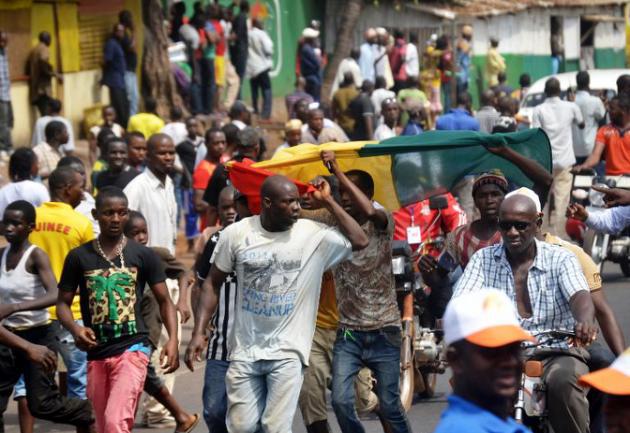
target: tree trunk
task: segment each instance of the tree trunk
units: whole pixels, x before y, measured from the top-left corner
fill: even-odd
[[[163,24],[165,18],[160,0],[142,0],[144,31],[144,45],[142,63],[142,95],[154,98],[157,103],[157,113],[164,118],[168,118],[172,105],[180,106],[185,112],[185,107],[176,86],[168,56],[168,38]]]
[[[353,46],[353,31],[361,14],[364,4],[364,0],[345,0],[341,17],[340,25],[337,27],[338,31],[334,51],[325,71],[324,79],[322,89],[322,98],[329,101],[332,96],[331,91],[333,82],[341,61],[349,55]]]

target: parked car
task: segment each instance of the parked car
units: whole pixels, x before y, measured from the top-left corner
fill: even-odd
[[[616,95],[616,81],[619,76],[626,74],[630,74],[630,69],[594,69],[588,71],[590,78],[590,85],[591,93],[598,96],[604,94],[606,99],[610,99]],[[522,118],[531,121],[534,108],[545,100],[544,90],[545,82],[553,76],[546,76],[534,82],[527,92],[526,96],[520,104],[519,115]],[[561,98],[565,99],[569,89],[576,90],[576,77],[577,71],[556,74],[555,77],[560,81],[561,89]]]

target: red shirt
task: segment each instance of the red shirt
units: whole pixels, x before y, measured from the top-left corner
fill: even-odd
[[[213,173],[216,168],[217,164],[212,163],[204,159],[197,166],[194,171],[193,176],[193,189],[205,190]]]
[[[461,225],[466,224],[466,215],[459,205],[456,199],[448,192],[446,196],[448,203],[448,208],[442,209],[439,215],[439,210],[430,209],[429,204],[429,199],[409,205],[393,213],[395,223],[394,240],[407,240],[407,228],[413,226],[411,225],[420,227],[421,241],[425,241],[428,239],[434,239],[441,235],[443,236],[451,232]],[[416,244],[411,247],[416,247],[420,244]]]
[[[224,56],[226,51],[226,41],[224,29],[221,24],[220,20],[213,19],[211,21],[215,29],[215,31],[219,38],[215,45],[216,51],[216,56]]]
[[[605,168],[606,175],[617,175],[630,174],[630,133],[625,133],[613,124],[609,124],[599,128],[596,137],[596,143],[604,143],[605,147],[603,157],[606,161]]]

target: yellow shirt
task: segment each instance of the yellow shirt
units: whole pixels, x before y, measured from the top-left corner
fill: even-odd
[[[151,113],[138,113],[131,117],[128,122],[127,132],[141,132],[147,140],[152,135],[160,132],[165,125],[164,121],[156,115]]]
[[[29,238],[30,242],[43,250],[48,255],[52,268],[58,283],[62,272],[65,259],[69,252],[73,249],[93,239],[94,235],[92,224],[88,218],[74,210],[70,205],[59,202],[46,202],[36,209],[36,226]],[[72,310],[75,320],[81,319],[81,315],[78,295],[73,299]],[[53,320],[57,320],[56,307],[51,307],[49,311]]]
[[[334,278],[331,271],[328,271],[323,274],[318,312],[317,315],[316,326],[320,328],[336,330],[338,326],[339,317],[336,300]]]
[[[543,236],[543,240],[548,243],[562,247],[573,253],[578,260],[588,284],[590,291],[593,292],[601,289],[602,285],[601,275],[597,266],[589,255],[579,246],[563,240],[549,233],[545,233]]]

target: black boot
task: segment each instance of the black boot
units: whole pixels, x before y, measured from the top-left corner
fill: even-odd
[[[327,420],[320,420],[322,421],[317,421],[311,424],[306,426],[307,433],[330,433],[330,429]]]

